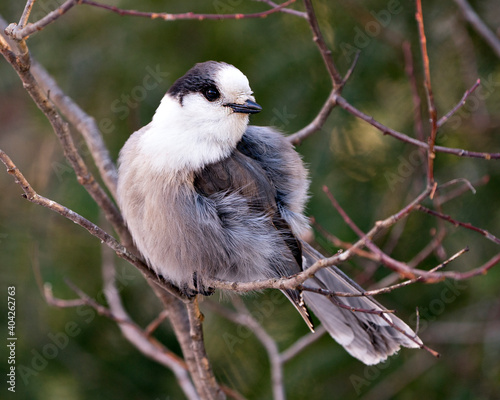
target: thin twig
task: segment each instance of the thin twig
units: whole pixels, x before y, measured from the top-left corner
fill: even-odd
[[[403,142],[411,144],[424,149],[428,150],[429,146],[428,144],[405,134],[397,131],[384,125],[377,121],[372,117],[364,113],[353,106],[344,98],[338,94],[334,94],[333,98],[330,100],[356,117],[368,123],[380,131],[385,135],[391,136]],[[442,146],[434,146],[434,151],[455,155],[461,157],[479,158],[488,160],[493,159],[500,159],[500,153],[495,153],[477,152],[454,148],[450,148]]]
[[[333,89],[320,111],[313,121],[306,126],[300,130],[293,134],[288,137],[289,141],[294,145],[299,145],[304,140],[322,128],[331,112],[336,105],[336,101],[334,99],[337,93],[337,89]]]
[[[361,52],[360,50],[357,50],[354,56],[353,62],[352,62],[350,67],[344,77],[342,86],[344,86],[347,82],[353,73],[359,59]]]
[[[458,221],[454,219],[450,216],[441,213],[427,208],[421,205],[417,205],[416,209],[423,212],[441,219],[450,223],[457,227],[459,226],[479,233],[489,240],[496,244],[500,244],[500,239],[495,236],[489,232],[483,229],[476,227],[471,224]]]
[[[410,267],[414,268],[418,265],[434,252],[439,246],[441,246],[443,241],[446,236],[446,230],[440,229],[430,242],[407,263]]]
[[[81,4],[85,4],[101,8],[118,14],[123,16],[124,15],[150,18],[153,19],[162,19],[166,21],[183,20],[196,20],[200,21],[207,20],[220,20],[237,19],[264,18],[270,15],[281,11],[296,1],[297,0],[288,0],[283,3],[265,11],[255,13],[243,14],[239,13],[231,14],[203,14],[190,12],[177,14],[167,13],[141,12],[142,11],[120,9],[116,7],[103,4],[90,0],[80,0]]]
[[[90,0],[67,0],[67,1],[38,21],[21,28],[15,24],[10,24],[6,32],[9,36],[17,40],[21,40],[43,29],[75,6],[83,4],[103,9],[124,16],[143,17],[153,19],[162,19],[166,21],[187,20],[222,20],[235,19],[264,18],[272,14],[280,11],[295,2],[297,0],[288,0],[281,4],[271,9],[257,13],[245,14],[202,14],[190,12],[177,14],[167,13],[145,12],[134,10],[128,10]]]
[[[325,185],[323,189],[327,194],[332,204],[350,228],[364,241],[364,245],[372,251],[378,258],[378,260],[391,269],[397,272],[401,275],[408,278],[413,278],[416,276],[413,271],[408,265],[394,259],[384,252],[371,241],[376,233],[370,233],[364,234],[355,224],[343,209]],[[433,189],[428,187],[427,189],[418,196],[409,204],[397,213],[383,221],[379,221],[375,224],[375,228],[382,229],[386,229],[394,224],[402,218],[408,215],[422,201],[429,196]],[[423,273],[428,276],[429,273]]]
[[[51,23],[53,22],[66,13],[80,2],[80,0],[67,0],[56,9],[48,14],[44,17],[34,23],[27,24],[26,26],[19,26],[14,23],[10,24],[5,30],[5,33],[11,38],[19,41],[27,38],[31,35],[41,30]]]
[[[446,195],[441,195],[436,198],[437,205],[441,206],[443,204],[456,198],[460,196],[471,189],[468,185],[463,185]],[[490,181],[490,175],[485,175],[480,179],[472,184],[472,187],[475,188],[485,185]]]
[[[0,149],[0,159],[6,167],[8,173],[14,177],[16,183],[21,186],[24,192],[24,197],[31,202],[43,206],[56,212],[66,218],[86,229],[92,235],[99,239],[114,251],[121,258],[127,261],[136,267],[150,280],[156,283],[166,290],[180,298],[183,298],[183,294],[177,288],[167,281],[158,276],[139,258],[132,254],[113,237],[96,225],[75,212],[54,201],[39,195],[34,190],[21,172],[6,153]]]
[[[94,118],[85,113],[82,108],[63,92],[57,83],[43,67],[37,62],[32,60],[31,72],[45,93],[50,93],[50,99],[59,110],[64,117],[74,126],[77,131],[81,133],[99,171],[99,174],[102,179],[114,198],[116,198],[117,170],[106,147],[102,135]]]
[[[36,0],[28,0],[26,4],[18,25],[21,29],[25,27],[28,22],[29,17],[33,6]]]
[[[424,85],[426,90],[426,94],[431,126],[431,132],[428,141],[428,158],[427,179],[428,185],[433,185],[434,181],[434,160],[436,155],[434,150],[438,127],[437,122],[437,112],[432,89],[430,72],[429,59],[427,49],[427,41],[424,28],[423,15],[421,0],[416,0],[417,11],[416,14],[416,18],[419,30],[419,37],[423,64],[424,76]],[[431,198],[434,196],[431,193]]]
[[[191,400],[199,400],[198,395],[189,377],[186,363],[157,340],[153,337],[147,331],[140,328],[130,317],[122,304],[120,295],[116,286],[115,275],[115,268],[113,254],[108,248],[104,247],[102,255],[102,273],[104,285],[104,292],[109,308],[114,315],[129,322],[126,324],[117,324],[124,337],[143,354],[147,357],[170,369],[174,374],[179,384],[187,398]]]
[[[472,270],[466,272],[462,272],[450,271],[442,272],[443,277],[458,280],[466,280],[479,275],[484,275],[492,268],[496,265],[500,263],[500,252],[494,256],[488,261],[481,266]]]
[[[336,105],[334,98],[338,93],[338,89],[334,88],[329,95],[321,110],[311,123],[310,123],[305,127],[293,134],[288,137],[288,140],[294,145],[299,145],[307,138],[322,128],[331,112]],[[343,80],[342,87],[344,86],[352,74],[359,58],[360,52],[361,51],[357,51],[353,61]]]
[[[87,191],[97,204],[104,212],[107,219],[119,235],[126,235],[127,230],[122,217],[119,211],[106,193],[96,180],[79,153],[69,130],[68,124],[64,121],[47,95],[42,89],[30,71],[30,64],[13,53],[9,50],[0,45],[0,51],[15,70],[20,78],[26,91],[28,92],[35,103],[49,121],[62,146],[66,158],[76,173],[78,181]]]
[[[287,13],[292,15],[306,19],[307,19],[307,13],[292,9],[290,9],[285,7],[278,10],[283,13]],[[278,4],[270,0],[253,0],[255,1],[262,2],[268,4],[269,6],[274,8],[279,6]]]
[[[323,192],[326,193],[326,194],[330,201],[337,211],[341,216],[346,224],[361,238],[365,236],[365,233],[360,229],[357,226],[354,222],[349,216],[343,209],[338,202],[326,185],[324,185],[323,188]]]
[[[150,337],[159,326],[160,324],[168,318],[168,311],[164,310],[158,315],[158,317],[148,324],[144,331]]]
[[[333,88],[341,91],[343,83],[343,80],[337,69],[332,57],[332,52],[328,47],[321,32],[317,18],[311,0],[304,0],[304,4],[306,9],[307,15],[307,19],[313,33],[313,40],[319,48],[320,52],[328,72],[332,81]]]
[[[356,293],[344,292],[331,292],[327,293],[328,291],[324,290],[320,293],[328,297],[372,297],[381,294],[389,293],[395,290],[415,283],[422,282],[424,278],[423,276],[420,276],[395,284],[389,286],[385,286],[378,289],[364,291]],[[428,271],[432,273],[436,272],[443,268],[456,259],[470,250],[468,248],[464,248],[446,260],[430,270]],[[308,288],[303,290],[309,290]]]
[[[343,241],[328,231],[316,221],[313,221],[312,224],[315,229],[336,247],[343,249],[349,249],[352,247],[352,243]],[[372,253],[362,249],[355,249],[354,251],[356,255],[374,261],[378,261],[378,257]]]
[[[327,332],[326,328],[322,325],[319,326],[315,328],[315,332],[310,332],[296,341],[296,342],[287,349],[280,354],[280,359],[283,364],[291,360],[307,347],[321,338]]]
[[[464,178],[458,178],[454,179],[439,185],[437,189],[440,190],[446,187],[450,186],[455,185],[458,183],[464,183],[464,188],[465,188],[464,192],[469,190],[473,193],[471,194],[476,194],[476,190],[474,186],[468,179]]]
[[[480,84],[480,79],[478,79],[475,83],[470,89],[466,90],[463,96],[457,105],[454,107],[445,115],[438,120],[437,125],[438,129],[440,127],[447,122],[452,115],[457,111],[465,104],[467,99],[477,88]]]
[[[253,318],[251,314],[240,297],[233,297],[232,301],[239,315],[242,315],[243,324],[253,331],[253,332],[265,348],[271,365],[271,381],[274,400],[285,400],[285,390],[283,380],[283,367],[276,341],[267,333],[260,323]]]

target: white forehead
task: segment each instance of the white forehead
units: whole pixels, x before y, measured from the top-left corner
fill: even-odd
[[[249,83],[248,79],[240,70],[235,67],[231,65],[224,65],[217,73],[217,80],[219,88],[223,91],[227,92],[231,92],[242,93],[250,95],[252,92]]]

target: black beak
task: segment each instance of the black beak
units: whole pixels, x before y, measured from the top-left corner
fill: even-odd
[[[224,104],[227,106],[232,108],[234,112],[239,113],[254,114],[260,112],[263,108],[258,104],[252,101],[248,100],[243,104],[238,104],[232,103]]]

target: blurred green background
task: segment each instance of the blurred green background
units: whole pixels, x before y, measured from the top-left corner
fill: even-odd
[[[289,14],[275,14],[263,19],[169,22],[121,16],[95,8],[80,5],[28,41],[32,55],[51,73],[63,90],[99,123],[114,160],[130,133],[149,122],[167,87],[195,63],[211,59],[232,63],[246,73],[263,112],[252,117],[252,124],[276,126],[290,134],[312,121],[330,92],[330,82],[306,21]],[[4,376],[0,397],[26,399],[179,399],[184,397],[171,372],[144,357],[123,338],[115,324],[86,307],[63,309],[47,306],[37,287],[33,267],[39,265],[44,280],[52,284],[56,297],[75,298],[65,283],[67,277],[92,297],[101,298],[101,244],[84,230],[52,212],[21,199],[21,190],[4,171],[0,171],[0,279],[1,283],[0,324],[7,338],[7,286],[16,286],[17,365],[32,369],[17,377],[16,394],[7,393]],[[396,308],[401,318],[415,324],[415,306],[421,308],[420,335],[428,345],[443,354],[438,361],[424,351],[405,350],[381,366],[365,367],[325,335],[286,365],[284,373],[288,399],[500,399],[500,265],[485,275],[465,282],[414,285],[378,298],[389,308]],[[309,214],[343,241],[356,240],[320,190],[326,184],[361,229],[368,230],[374,222],[395,213],[423,187],[425,175],[414,148],[384,135],[340,109],[335,109],[324,128],[297,148],[309,166],[312,179]],[[356,107],[394,129],[415,137],[413,105],[401,47],[403,41],[411,42],[419,91],[423,92],[414,1],[314,1],[323,32],[343,73],[350,67],[355,49],[361,50],[360,60],[342,95]],[[433,85],[439,115],[444,115],[479,77],[484,85],[440,132],[438,144],[478,151],[500,152],[500,62],[490,47],[463,21],[454,2],[423,2]],[[45,117],[36,109],[10,65],[0,60],[0,148],[8,153],[38,193],[61,203],[97,223],[100,219],[98,209],[83,188],[79,186]],[[208,352],[219,380],[251,399],[271,399],[269,364],[265,351],[253,335],[206,310],[205,336]],[[445,213],[500,236],[500,161],[471,160],[438,153],[435,176],[440,184],[459,177],[475,182],[488,175],[489,182],[442,205]],[[410,261],[434,236],[437,228],[448,231],[442,247],[419,265],[427,270],[467,245],[471,250],[448,267],[463,271],[477,267],[496,255],[500,248],[477,233],[440,223],[426,214],[413,214],[394,229],[405,229],[391,254],[403,261]],[[293,308],[273,291],[245,296],[245,302],[280,346],[284,350],[308,330]],[[245,13],[265,10],[267,5],[255,1],[233,0],[197,1],[126,1],[106,1],[123,8],[162,12]],[[125,277],[121,293],[128,310],[138,323],[145,327],[162,308],[140,275],[130,266],[117,260],[118,273]],[[369,260],[355,259],[341,267],[368,288],[390,274]],[[471,2],[488,26],[499,34],[500,20],[498,0]],[[9,23],[18,20],[24,6],[22,1],[2,0],[0,13]],[[30,20],[39,19],[63,1],[37,1]],[[180,351],[167,322],[155,333],[171,350]],[[0,371],[7,371],[6,340],[0,347]],[[73,334],[60,349],[53,344],[68,328]],[[393,246],[392,232],[377,239],[380,246]],[[326,254],[338,250],[319,235]],[[422,97],[424,131],[429,132],[424,97]],[[52,357],[44,362],[39,355],[44,352]],[[84,154],[86,148],[75,134]],[[225,295],[214,298],[227,303]],[[226,338],[237,338],[231,346]],[[458,185],[444,190],[450,194]],[[302,11],[301,2],[293,6]]]

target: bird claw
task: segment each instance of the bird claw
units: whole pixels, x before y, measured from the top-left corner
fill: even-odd
[[[209,296],[214,294],[215,290],[214,288],[205,286],[202,282],[201,277],[200,279],[195,271],[193,274],[193,287],[185,286],[181,288],[181,292],[188,298],[193,298],[197,295],[200,294],[204,296]]]

